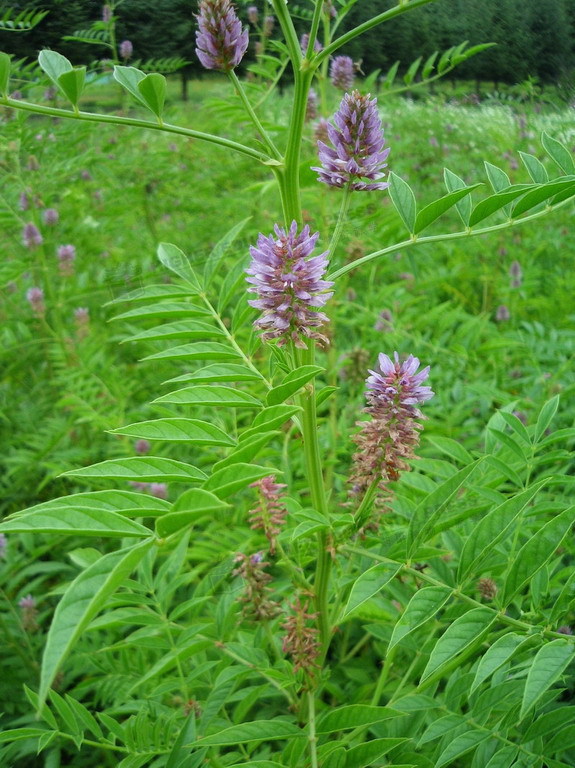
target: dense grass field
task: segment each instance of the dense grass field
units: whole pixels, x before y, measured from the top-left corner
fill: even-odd
[[[222,322],[244,341],[253,361],[274,371],[256,339],[241,328],[249,317],[244,270],[259,232],[269,234],[282,213],[276,183],[263,167],[209,144],[157,132],[29,116],[4,110],[0,113],[1,345],[0,426],[3,448],[0,460],[0,510],[4,515],[71,493],[109,487],[109,483],[61,477],[65,471],[115,458],[142,454],[138,440],[109,431],[174,411],[150,402],[167,390],[165,382],[190,372],[188,361],[143,358],[166,348],[166,341],[124,341],[128,337],[159,325],[158,317],[137,318],[138,302],[116,302],[122,295],[154,285],[180,285],[155,258],[158,242],[175,243],[198,269],[233,224],[246,220],[218,275],[217,292],[227,296]],[[575,288],[572,202],[550,215],[480,237],[413,245],[386,192],[355,194],[331,268],[398,242],[393,252],[338,280],[331,310],[331,350],[318,353],[317,362],[331,371],[319,386],[339,388],[319,406],[321,447],[335,449],[325,472],[332,497],[345,499],[354,425],[363,406],[364,380],[380,352],[416,355],[430,370],[435,398],[427,404],[419,458],[397,484],[394,510],[401,521],[413,503],[451,475],[451,464],[485,452],[495,456],[493,475],[467,488],[478,509],[549,475],[564,477],[544,491],[542,517],[573,499]],[[389,168],[411,185],[421,206],[444,195],[443,170],[446,166],[468,184],[483,183],[474,200],[489,191],[484,160],[504,169],[513,185],[529,181],[519,151],[537,156],[553,177],[559,173],[539,143],[543,130],[575,150],[573,109],[492,101],[452,104],[449,88],[414,100],[408,97],[380,98],[379,107],[390,152]],[[0,633],[4,649],[3,706],[6,728],[35,724],[22,685],[37,690],[42,647],[63,585],[112,545],[101,540],[29,534],[6,536],[0,558]],[[172,640],[155,645],[153,633],[136,634],[117,599],[116,622],[103,620],[82,638],[57,686],[121,719],[137,713],[140,701],[172,727],[171,713],[206,705],[211,689],[202,671],[185,695],[163,674],[139,701],[133,690]],[[175,578],[182,593],[214,560],[225,563],[255,535],[240,515],[250,492],[247,488],[227,519],[216,516],[187,555],[177,542],[168,545],[162,588]],[[223,79],[193,81],[188,103],[178,102],[177,83],[171,83],[165,121],[247,142],[253,134]],[[373,681],[377,662],[362,653],[363,630],[347,623],[337,646],[347,671],[336,671],[324,700],[340,704],[357,702]],[[339,210],[338,191],[316,184],[314,122],[305,129],[301,171],[304,215],[325,250]],[[302,488],[302,457],[288,425],[257,460],[280,462],[287,485]],[[537,579],[537,599],[515,618],[537,616],[552,603],[565,569],[573,566],[573,542],[562,543],[565,560]],[[451,529],[418,556],[444,578],[471,522],[463,515],[463,529]],[[531,432],[543,405],[558,395],[558,409],[538,451],[521,443],[521,426],[509,427],[497,412],[503,408]],[[83,108],[139,113],[110,82],[87,90]],[[154,454],[192,463],[204,470],[228,449],[215,446],[205,452],[185,444],[165,443]],[[403,603],[400,590],[365,606],[360,618],[370,623],[375,648],[387,638],[374,625]],[[289,88],[267,100],[262,119],[282,144],[291,94]],[[76,763],[71,738],[53,765],[117,766],[116,753],[95,752]],[[218,631],[230,634],[229,605],[238,596],[220,573],[213,594],[221,596]],[[239,413],[231,422],[226,414],[209,417],[231,435],[249,425],[249,417]],[[425,234],[462,230],[454,208]],[[24,749],[4,753],[15,767],[45,765]],[[247,713],[259,694],[254,686],[240,715],[241,694],[234,699],[233,722]],[[428,768],[436,761],[406,753],[399,763]],[[147,491],[173,502],[177,492],[170,483]],[[34,222],[43,242],[23,243],[23,229]],[[27,619],[20,602],[29,595],[35,599],[34,614]],[[232,752],[210,763],[218,768],[241,760]],[[263,717],[278,714],[264,689]],[[160,614],[168,608],[148,595],[146,605]],[[58,256],[59,247],[74,245],[75,259]],[[557,765],[574,765],[572,744]],[[496,560],[487,576],[497,579],[504,565]],[[575,626],[572,593],[565,623]],[[563,702],[573,696],[572,683],[564,682]],[[338,105],[338,93],[329,91],[330,111]],[[233,648],[251,645],[246,631]],[[47,223],[46,209],[58,212],[57,222]],[[32,288],[42,288],[43,299],[29,299]],[[469,756],[448,765],[471,766]],[[130,491],[134,486],[118,481],[116,488]],[[156,763],[133,761],[126,768]],[[216,661],[205,657],[203,671]]]

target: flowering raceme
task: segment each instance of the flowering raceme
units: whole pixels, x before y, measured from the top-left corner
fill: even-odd
[[[361,431],[353,438],[359,450],[354,454],[354,466],[351,478],[354,494],[362,495],[375,483],[379,481],[379,489],[387,494],[387,483],[398,478],[400,472],[410,470],[406,460],[415,458],[414,449],[419,441],[419,432],[422,427],[416,420],[424,418],[417,406],[432,398],[434,394],[430,387],[422,384],[429,376],[429,366],[418,372],[420,361],[411,355],[401,364],[396,352],[393,361],[385,354],[379,354],[379,370],[371,371],[366,381],[368,389],[366,395],[368,406],[364,411],[371,416],[371,420],[357,423]]]
[[[330,78],[332,83],[335,87],[345,91],[349,91],[353,85],[355,77],[355,70],[353,60],[347,56],[338,56],[333,59],[330,66]]]
[[[310,235],[309,227],[305,226],[301,233],[297,234],[297,223],[293,221],[288,232],[275,225],[275,236],[259,235],[257,245],[250,248],[252,260],[246,272],[250,276],[246,279],[251,285],[249,291],[257,294],[259,298],[249,301],[250,305],[264,312],[255,322],[256,327],[263,330],[262,339],[267,340],[277,339],[280,346],[292,341],[299,348],[307,348],[302,336],[313,339],[324,345],[329,344],[326,336],[316,330],[328,322],[326,315],[316,309],[324,306],[333,293],[327,290],[334,284],[323,279],[328,263],[327,252],[310,258],[319,234]]]
[[[241,61],[247,49],[249,40],[247,29],[243,29],[230,0],[201,0],[199,7],[198,22],[199,29],[196,33],[196,53],[203,66],[208,69],[227,71],[234,69]]]
[[[370,100],[370,95],[363,96],[357,91],[345,95],[333,119],[335,126],[328,124],[328,135],[332,148],[322,141],[318,141],[319,158],[322,163],[321,167],[313,167],[319,174],[318,180],[331,186],[342,187],[348,186],[354,190],[382,190],[388,187],[389,183],[376,181],[383,177],[382,169],[388,166],[386,162],[390,149],[383,149],[385,141],[381,122],[377,110],[377,99]],[[370,181],[365,183],[364,178]]]

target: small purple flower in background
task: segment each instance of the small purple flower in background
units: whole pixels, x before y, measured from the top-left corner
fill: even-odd
[[[148,454],[151,448],[151,445],[149,441],[145,439],[140,439],[136,441],[134,447],[137,454],[143,455]]]
[[[377,331],[385,332],[389,332],[393,331],[393,320],[392,315],[390,311],[385,309],[380,312],[378,319],[373,327]]]
[[[259,18],[259,12],[257,6],[248,6],[247,11],[248,21],[253,25],[257,25]]]
[[[272,14],[265,17],[263,31],[265,36],[268,37],[272,34],[275,24],[275,18]]]
[[[231,70],[239,65],[247,49],[249,40],[247,28],[242,30],[242,25],[230,0],[201,0],[197,17],[199,29],[196,33],[196,53],[202,65],[208,69],[227,71]]]
[[[40,165],[38,160],[37,159],[34,155],[30,155],[28,161],[27,166],[26,166],[28,170],[33,171],[37,171],[40,169]]]
[[[516,288],[521,287],[523,275],[521,266],[518,260],[512,262],[509,270],[509,274],[511,278],[511,287]]]
[[[314,137],[317,143],[320,141],[326,144],[329,140],[328,131],[329,125],[328,121],[324,118],[320,118],[314,129]]]
[[[57,94],[57,90],[54,86],[50,86],[44,91],[43,98],[46,101],[52,101],[56,98]]]
[[[265,559],[263,552],[258,552],[250,556],[240,552],[233,561],[239,564],[231,573],[235,576],[239,576],[245,580],[245,594],[239,599],[244,606],[244,612],[257,621],[271,619],[279,613],[279,606],[277,602],[269,600],[268,596],[271,591],[268,585],[272,577],[263,570],[270,565]]]
[[[130,481],[129,484],[137,491],[147,492],[149,488],[150,484],[146,482],[134,481]]]
[[[57,247],[57,254],[59,262],[59,266],[61,274],[69,276],[73,274],[74,270],[73,266],[76,256],[76,248],[72,245],[68,244]]]
[[[497,584],[493,579],[486,577],[479,579],[477,583],[477,589],[480,594],[482,598],[488,601],[493,601],[497,594],[498,590]]]
[[[335,126],[328,124],[328,135],[332,148],[322,141],[318,141],[319,159],[323,166],[311,168],[319,173],[318,181],[332,186],[341,187],[348,185],[354,190],[382,190],[388,187],[389,183],[375,181],[383,177],[382,169],[388,167],[386,162],[390,149],[383,149],[385,142],[382,125],[377,109],[377,99],[370,100],[370,95],[362,96],[357,90],[350,94],[345,94],[338,110],[333,118]],[[376,183],[366,183],[363,178]]]
[[[251,530],[263,530],[269,542],[271,555],[275,555],[276,539],[285,521],[287,510],[282,498],[285,484],[276,483],[273,475],[269,475],[251,484],[250,487],[256,488],[259,492],[259,504],[249,512],[249,519]]]
[[[563,625],[559,627],[558,626],[557,632],[561,634],[568,635],[573,635],[573,631],[571,627],[568,625]]]
[[[52,208],[48,208],[43,211],[42,216],[43,222],[48,226],[53,226],[57,224],[59,220],[59,214],[57,210]]]
[[[151,483],[149,486],[149,493],[153,496],[160,499],[167,499],[168,493],[167,485],[164,483]]]
[[[431,147],[437,148],[439,147],[439,143],[437,138],[433,135],[429,137],[429,143]]]
[[[81,338],[85,337],[88,332],[90,322],[89,309],[84,307],[79,307],[74,310],[74,317],[78,333]]]
[[[349,56],[337,56],[331,61],[330,68],[330,78],[333,85],[337,88],[344,91],[350,91],[353,86],[355,78],[355,69],[353,61]]]
[[[281,626],[286,632],[282,645],[283,652],[291,657],[295,671],[302,670],[312,685],[315,673],[319,666],[317,662],[321,648],[318,629],[311,623],[317,619],[318,613],[310,613],[309,601],[302,602],[298,596],[295,601],[290,607],[293,612]]]
[[[23,100],[23,94],[20,90],[16,90],[10,94],[9,98],[13,99],[14,100]]]
[[[120,57],[125,60],[128,60],[133,54],[133,43],[129,40],[125,40],[120,43],[119,49]]]
[[[85,181],[89,181],[92,180],[92,176],[89,170],[85,169],[81,171],[80,175],[81,179]]]
[[[251,285],[249,291],[258,295],[257,299],[248,301],[250,305],[264,312],[253,324],[262,331],[262,340],[277,339],[280,346],[292,341],[299,348],[307,348],[302,337],[314,339],[324,346],[329,343],[327,338],[317,330],[328,322],[326,315],[315,310],[324,306],[333,293],[328,290],[334,284],[323,279],[328,263],[327,252],[308,259],[314,249],[319,233],[310,235],[309,226],[305,226],[301,233],[297,235],[297,224],[294,220],[288,232],[275,225],[275,236],[259,235],[257,245],[250,248],[252,260],[247,270],[247,280]]]
[[[43,244],[43,237],[35,224],[30,222],[23,227],[22,238],[23,245],[30,249],[32,249]]]
[[[497,307],[495,318],[497,322],[507,322],[510,318],[510,311],[506,305],[501,305]]]
[[[527,416],[524,412],[519,410],[516,410],[511,413],[519,419],[523,425],[527,425],[527,420],[528,422]]]
[[[30,203],[28,194],[24,191],[20,193],[19,198],[19,206],[20,210],[24,211],[28,211]]]
[[[104,23],[108,23],[111,21],[112,17],[112,11],[111,7],[107,4],[105,4],[102,8],[102,20]]]
[[[323,13],[334,19],[337,15],[337,11],[331,0],[326,0],[323,4],[322,9]]]
[[[378,490],[377,505],[385,504],[390,494],[387,483],[398,479],[400,472],[410,470],[408,460],[415,458],[414,448],[418,445],[421,426],[416,419],[425,418],[417,406],[433,397],[434,393],[429,386],[423,385],[429,374],[429,366],[418,372],[420,361],[411,355],[403,362],[399,362],[399,356],[395,352],[393,361],[385,354],[379,354],[379,370],[371,371],[366,381],[367,385],[366,399],[368,404],[364,411],[371,416],[370,420],[356,423],[361,429],[353,439],[359,449],[353,456],[354,465],[350,480],[353,496],[363,496],[376,482]]]
[[[302,52],[305,56],[309,43],[309,35],[310,34],[306,33],[301,36],[300,44]],[[316,39],[314,43],[313,49],[316,53],[322,50],[323,48],[322,44]]]
[[[35,631],[38,627],[36,619],[37,615],[36,602],[35,598],[29,594],[28,596],[21,598],[18,604],[21,610],[22,625],[25,631]]]
[[[26,294],[26,298],[32,308],[34,314],[38,317],[44,317],[46,309],[44,302],[44,293],[42,289],[38,287],[31,287]]]
[[[317,94],[315,90],[311,88],[308,93],[306,106],[305,121],[311,121],[317,118],[318,108],[318,103]]]
[[[7,540],[5,535],[6,534],[0,533],[0,560],[6,559],[7,545]]]

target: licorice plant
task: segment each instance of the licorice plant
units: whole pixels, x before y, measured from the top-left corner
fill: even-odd
[[[137,127],[197,139],[243,155],[268,169],[282,203],[274,227],[249,243],[238,240],[245,221],[226,232],[205,263],[170,243],[160,244],[157,257],[174,281],[143,287],[113,301],[130,305],[119,320],[163,322],[130,337],[139,343],[161,343],[147,360],[175,360],[177,388],[153,401],[154,417],[113,430],[140,442],[139,455],[74,469],[66,475],[100,487],[41,504],[7,518],[0,526],[1,544],[17,534],[95,537],[101,550],[89,550],[79,574],[62,588],[44,650],[39,691],[27,691],[33,710],[28,721],[2,734],[6,759],[46,750],[81,750],[68,764],[166,768],[213,766],[360,768],[367,766],[540,766],[567,767],[575,745],[572,708],[563,696],[575,651],[568,624],[575,580],[566,541],[575,518],[562,473],[548,471],[547,450],[569,435],[548,433],[559,397],[544,404],[535,423],[526,426],[505,407],[486,424],[486,444],[474,454],[445,437],[439,474],[411,488],[400,483],[414,465],[425,419],[433,419],[434,375],[423,349],[383,349],[364,365],[365,400],[355,402],[355,419],[341,433],[333,369],[339,331],[330,322],[334,300],[343,300],[344,277],[397,251],[519,226],[573,201],[575,165],[564,145],[544,134],[543,147],[563,174],[551,180],[535,156],[522,155],[529,181],[511,186],[503,170],[486,165],[492,193],[472,205],[473,186],[445,169],[446,195],[419,207],[410,186],[393,172],[394,143],[384,136],[377,100],[362,89],[350,58],[333,54],[365,31],[434,0],[405,0],[338,37],[339,25],[354,3],[314,0],[305,37],[299,40],[287,2],[271,0],[271,9],[250,6],[246,11],[265,56],[249,93],[235,72],[249,46],[249,35],[230,0],[201,0],[197,12],[197,55],[203,66],[226,74],[254,131],[245,143],[164,122],[165,78],[118,65],[113,76],[155,119],[84,112],[78,107],[86,73],[52,50],[40,52],[39,65],[73,110],[35,104],[9,96],[10,57],[0,53],[0,105],[46,116]],[[337,254],[350,206],[357,195],[389,196],[409,236],[342,264]],[[302,136],[320,109],[316,186],[340,207],[331,232],[304,219],[300,190]],[[287,128],[270,126],[263,117],[270,92],[286,70],[294,80]],[[458,46],[423,63],[421,83],[437,78],[478,50]],[[421,233],[453,208],[464,228],[430,236]],[[324,120],[331,87],[343,90],[338,110]],[[50,311],[40,286],[30,300],[42,314]],[[22,608],[31,622],[35,608],[29,600]],[[413,86],[418,61],[404,81]],[[271,39],[275,23],[284,39]]]

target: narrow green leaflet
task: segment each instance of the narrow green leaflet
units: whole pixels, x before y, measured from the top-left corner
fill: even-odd
[[[421,56],[412,63],[403,77],[406,84],[409,85],[413,82],[414,79],[420,64],[422,60]]]
[[[116,65],[114,67],[113,76],[116,81],[130,93],[138,102],[144,106],[148,106],[138,88],[138,84],[146,77],[145,73],[135,67],[131,67]]]
[[[496,614],[489,608],[479,607],[469,611],[454,621],[439,639],[432,650],[428,663],[421,677],[422,682],[432,675],[438,675],[457,656],[479,642],[496,619]]]
[[[353,585],[346,605],[344,609],[340,620],[342,621],[355,610],[364,603],[373,597],[400,572],[402,566],[399,564],[378,563],[367,570],[360,575]]]
[[[162,75],[158,73],[150,73],[138,81],[136,88],[141,98],[149,109],[160,119],[163,112],[166,93],[166,78]]]
[[[231,347],[217,342],[198,342],[170,348],[143,358],[144,361],[160,359],[187,360],[236,360],[241,359],[241,355]]]
[[[274,438],[281,435],[281,431],[275,431],[263,432],[254,436],[249,440],[243,440],[234,451],[223,459],[213,465],[214,472],[224,468],[224,467],[239,463],[250,463],[266,445]]]
[[[572,724],[568,726],[561,731],[548,742],[546,744],[545,751],[551,754],[564,751],[575,747],[575,725]]]
[[[485,767],[486,768],[509,768],[514,762],[519,750],[519,748],[513,745],[505,746],[494,754]]]
[[[82,510],[110,510],[131,517],[161,514],[170,509],[171,505],[167,501],[145,494],[121,490],[103,490],[74,494],[69,496],[57,498],[26,509],[11,516],[13,520],[17,516],[27,514],[34,511],[56,511],[81,509]]]
[[[469,226],[472,227],[498,211],[505,208],[505,206],[524,194],[534,187],[528,183],[519,185],[514,185],[503,191],[495,194],[479,202],[472,211],[469,221]]]
[[[318,734],[326,734],[371,725],[392,718],[404,716],[403,712],[387,707],[375,706],[359,704],[354,704],[336,708],[330,710],[318,720],[317,726],[316,730]]]
[[[406,738],[381,738],[377,739],[372,739],[349,749],[344,764],[346,768],[365,768],[381,758],[388,752],[407,740]]]
[[[261,381],[262,377],[259,373],[242,365],[234,364],[220,364],[216,363],[201,368],[191,373],[187,373],[169,380],[164,383],[170,383],[186,381],[190,381],[194,383],[229,382],[254,381]]]
[[[390,172],[388,177],[390,183],[389,192],[391,199],[403,222],[410,233],[413,234],[415,229],[416,215],[416,203],[414,194],[409,185],[393,172]]]
[[[493,508],[475,527],[466,540],[461,553],[457,579],[459,583],[475,569],[476,570],[483,560],[493,551],[493,547],[511,531],[514,522],[524,509],[533,499],[547,481],[542,481]]]
[[[235,446],[235,440],[217,426],[202,420],[179,418],[163,418],[159,419],[131,424],[121,428],[109,430],[111,434],[119,434],[141,439],[156,441],[184,442],[201,445]]]
[[[159,536],[164,537],[170,535],[184,527],[192,524],[205,515],[213,515],[213,513],[221,511],[231,506],[213,494],[201,488],[188,490],[180,496],[174,505],[171,512],[157,519],[156,524],[156,531]]]
[[[89,623],[104,606],[107,600],[130,574],[153,545],[153,540],[150,539],[133,547],[109,553],[103,556],[79,575],[70,585],[57,606],[47,637],[42,662],[39,696],[39,707],[44,704],[50,687],[61,664]]]
[[[435,524],[453,499],[464,485],[471,474],[479,465],[483,461],[483,457],[465,467],[449,478],[425,497],[415,510],[409,525],[407,537],[408,553],[410,556],[416,549],[431,533]]]
[[[550,136],[545,132],[543,132],[541,138],[542,145],[547,153],[566,174],[575,174],[575,163],[571,154],[567,148],[562,143]]]
[[[403,613],[395,625],[389,645],[389,651],[406,636],[417,629],[434,616],[445,604],[453,592],[449,587],[435,586],[429,586],[419,590],[414,594]]]
[[[514,205],[512,214],[514,218],[522,214],[542,202],[557,194],[571,192],[575,195],[575,177],[568,179],[556,180],[540,186],[529,192]]]
[[[534,436],[534,443],[538,443],[551,423],[557,411],[559,403],[560,397],[561,396],[557,395],[544,404],[538,416]]]
[[[11,65],[11,61],[10,56],[6,53],[0,51],[0,97],[7,98],[9,94],[9,81]]]
[[[466,465],[472,463],[473,458],[469,452],[458,442],[450,438],[434,435],[426,436],[426,441],[428,442],[440,451],[456,461]]]
[[[178,318],[207,317],[208,315],[207,310],[197,305],[187,302],[176,302],[165,301],[156,303],[140,306],[122,313],[111,318],[110,322],[121,320],[133,320],[161,318],[171,320]]]
[[[212,735],[200,739],[194,742],[194,746],[234,746],[241,743],[247,743],[255,741],[270,741],[303,737],[306,733],[291,722],[281,719],[263,720],[232,726]]]
[[[521,549],[515,558],[507,575],[502,596],[502,605],[508,605],[514,597],[552,557],[555,551],[569,532],[575,518],[575,505],[565,510],[554,518],[532,536]]]
[[[418,745],[419,746],[444,736],[444,735],[466,723],[465,718],[461,715],[454,713],[450,713],[432,722],[420,738]]]
[[[185,405],[194,405],[240,407],[261,407],[261,402],[248,393],[234,388],[216,385],[209,386],[194,385],[162,396],[152,401],[154,403],[169,403]]]
[[[47,74],[50,79],[57,86],[59,85],[58,80],[61,75],[73,69],[71,62],[67,58],[55,51],[49,50],[42,50],[38,57],[38,62],[43,71]]]
[[[206,323],[195,321],[178,321],[180,322],[167,323],[141,332],[122,340],[123,343],[142,341],[149,341],[177,339],[184,339],[191,341],[214,338],[225,338],[225,334],[220,329]]]
[[[521,707],[520,718],[523,719],[529,710],[534,707],[545,693],[559,678],[568,665],[575,657],[575,645],[567,640],[557,639],[543,645],[535,657],[528,673]]]
[[[500,168],[486,161],[485,160],[484,164],[487,175],[494,192],[500,192],[510,187],[511,185],[510,180],[506,172]]]
[[[134,481],[143,482],[184,482],[201,481],[206,478],[206,474],[192,465],[171,459],[159,457],[147,456],[109,460],[90,466],[67,471],[62,476]]]
[[[226,498],[265,476],[278,474],[280,471],[272,467],[262,467],[255,465],[243,463],[238,463],[214,472],[206,481],[202,487],[206,490],[213,492],[219,498]]]
[[[483,730],[471,730],[468,732],[460,735],[450,742],[440,755],[435,764],[435,768],[439,768],[450,763],[475,748],[482,742],[491,737],[491,732]]]
[[[188,285],[194,293],[200,293],[202,289],[198,277],[193,269],[187,256],[175,245],[168,243],[161,243],[158,247],[157,254],[160,261],[163,265],[183,279]]]
[[[117,304],[135,301],[176,298],[183,298],[188,297],[193,294],[188,287],[169,283],[165,284],[154,284],[135,289],[124,294],[104,304],[104,306],[113,306]],[[203,308],[199,308],[202,314],[209,314],[208,310]]]
[[[196,739],[196,726],[195,713],[192,711],[188,716],[182,727],[178,736],[167,758],[165,768],[181,768],[183,762],[189,754],[189,749],[184,748],[184,744],[192,744]]]
[[[565,725],[575,722],[575,706],[564,706],[546,713],[542,715],[532,723],[523,737],[523,741],[526,743],[536,738],[548,736],[561,728]]]
[[[250,428],[241,433],[239,437],[240,442],[250,439],[255,435],[259,434],[263,431],[270,431],[284,424],[288,419],[297,414],[302,410],[299,406],[285,405],[278,405],[265,408],[257,414]]]
[[[519,155],[529,174],[533,182],[537,184],[545,184],[549,180],[547,171],[545,167],[538,158],[530,154],[519,151]]]
[[[40,510],[5,520],[0,525],[0,531],[6,533],[23,533],[27,532],[44,533],[54,533],[76,535],[106,537],[127,537],[146,538],[150,536],[150,531],[144,526],[112,511],[64,508],[64,509]]]
[[[307,383],[325,370],[324,368],[313,365],[304,365],[288,373],[281,384],[270,390],[266,398],[266,405],[271,406],[280,404],[293,395]]]
[[[500,667],[510,659],[519,647],[525,641],[525,637],[519,635],[515,633],[508,633],[497,639],[484,654],[479,663],[470,691],[471,694]]]
[[[208,288],[224,257],[229,251],[234,241],[251,217],[248,217],[231,228],[215,246],[207,258],[204,269],[204,289]]]
[[[466,188],[466,183],[457,175],[448,169],[444,167],[444,182],[448,192],[454,192],[454,191]],[[468,226],[470,216],[472,209],[472,202],[470,196],[465,196],[456,203],[456,209],[464,225]]]
[[[415,222],[414,233],[418,234],[470,193],[483,184],[479,183],[471,186],[455,190],[424,207],[418,214]]]
[[[86,67],[78,67],[62,73],[58,78],[57,83],[61,90],[69,100],[76,109],[84,88],[86,72]]]

